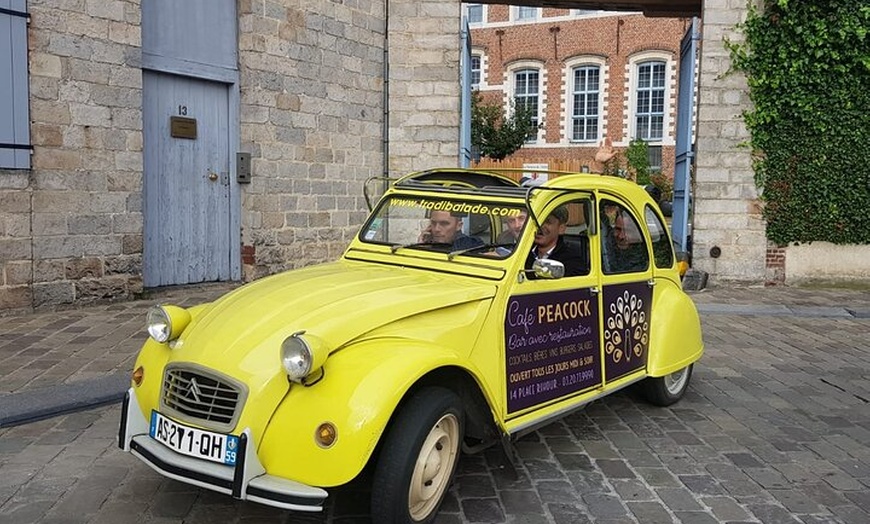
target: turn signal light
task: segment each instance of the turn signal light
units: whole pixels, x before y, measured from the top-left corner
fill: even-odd
[[[141,365],[132,373],[132,381],[137,387],[140,386],[144,378],[144,369]]]
[[[337,429],[332,423],[324,422],[317,429],[315,437],[315,440],[318,445],[323,448],[328,448],[333,445],[337,438]]]
[[[685,275],[689,267],[689,266],[688,262],[684,261],[677,261],[677,266],[679,273],[681,277]]]

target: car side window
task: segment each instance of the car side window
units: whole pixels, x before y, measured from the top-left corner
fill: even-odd
[[[593,207],[588,196],[584,198],[563,203],[539,218],[540,228],[531,227],[530,234],[535,235],[532,249],[526,256],[526,270],[531,270],[535,260],[542,258],[551,259],[562,263],[565,269],[565,278],[589,275],[591,271],[589,241],[586,218]],[[534,280],[535,276],[529,273],[528,278]]]
[[[649,268],[649,255],[641,228],[628,209],[616,202],[604,199],[600,203],[602,266],[605,274],[614,274],[644,271]]]
[[[657,268],[669,268],[673,266],[674,261],[674,257],[671,239],[665,226],[650,206],[646,206],[645,211],[645,219],[650,236],[655,264]]]
[[[568,210],[568,220],[566,224],[566,229],[563,238],[570,252],[575,253],[579,256],[580,266],[580,270],[576,275],[588,275],[591,269],[590,262],[590,256],[589,239],[587,230],[588,226],[587,216],[592,208],[590,199],[584,199],[571,201],[563,205]]]

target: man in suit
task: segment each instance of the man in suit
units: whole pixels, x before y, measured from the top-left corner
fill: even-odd
[[[558,207],[542,222],[540,228],[535,234],[534,245],[527,257],[525,268],[530,270],[535,260],[541,258],[551,259],[561,262],[565,268],[565,277],[575,276],[588,274],[590,269],[588,263],[589,258],[580,244],[566,241],[563,236],[567,228],[568,216],[568,210],[564,207]],[[527,276],[531,279],[536,278],[532,272]]]
[[[505,227],[496,240],[498,244],[516,244],[519,240],[528,215],[527,211],[523,210],[516,215],[508,217],[505,221]]]

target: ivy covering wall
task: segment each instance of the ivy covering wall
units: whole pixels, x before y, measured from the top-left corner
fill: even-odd
[[[745,42],[729,44],[734,67],[747,75],[753,107],[743,115],[751,137],[756,183],[761,190],[769,239],[781,245],[793,242],[827,241],[839,244],[870,244],[870,33],[870,0],[762,0],[757,8],[751,0],[747,20],[737,28],[745,35]]]

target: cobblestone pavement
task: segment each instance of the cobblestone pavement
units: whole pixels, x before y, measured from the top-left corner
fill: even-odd
[[[238,284],[210,284],[172,288],[151,292],[146,299],[74,309],[0,318],[0,393],[14,393],[102,377],[109,373],[130,373],[136,354],[147,336],[144,330],[146,309],[156,303],[169,303],[186,306],[212,301]]]
[[[696,368],[687,397],[669,409],[644,405],[629,392],[613,395],[516,442],[519,479],[508,476],[493,453],[462,457],[459,474],[436,522],[443,523],[656,523],[660,522],[869,523],[870,517],[870,321],[862,313],[870,310],[870,294],[861,291],[776,288],[713,289],[693,294],[701,312],[707,352]],[[0,523],[257,523],[368,523],[367,478],[332,493],[324,514],[289,513],[219,495],[164,478],[115,446],[119,408],[112,405],[0,430]],[[103,306],[101,322],[93,322],[87,310],[8,319],[0,334],[1,389],[11,395],[49,382],[73,381],[99,375],[101,369],[122,370],[138,347],[142,312],[148,302]],[[61,351],[74,342],[79,351],[54,355],[51,367],[35,366],[27,379],[25,359],[40,362],[38,350]],[[68,375],[56,369],[85,350],[98,355],[67,367]],[[118,342],[110,358],[91,348],[110,338]],[[26,349],[11,350],[9,345],[29,335]],[[10,387],[6,372],[17,378]],[[182,304],[195,295],[185,292]],[[218,290],[198,290],[203,296]]]

